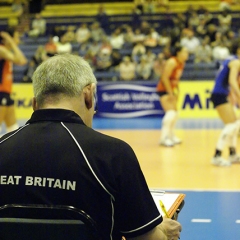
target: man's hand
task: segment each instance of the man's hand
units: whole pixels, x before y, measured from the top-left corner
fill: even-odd
[[[178,240],[180,237],[180,233],[182,229],[181,224],[178,222],[169,218],[165,218],[164,216],[162,223],[159,226],[159,228],[163,231],[167,238],[167,240]]]

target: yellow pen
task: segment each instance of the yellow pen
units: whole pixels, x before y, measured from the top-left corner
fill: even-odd
[[[163,212],[167,218],[171,218],[170,217],[162,201],[160,200],[159,199],[160,206]]]

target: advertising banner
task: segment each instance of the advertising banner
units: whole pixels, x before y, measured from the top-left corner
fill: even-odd
[[[98,111],[95,117],[110,118],[126,118],[149,117],[161,117],[164,113],[159,102],[159,97],[156,92],[156,82],[98,82],[97,93]],[[181,118],[218,118],[217,112],[216,112],[210,99],[211,91],[213,87],[214,81],[181,81],[180,86],[180,91],[178,104],[179,116]],[[13,89],[13,97],[15,101],[16,111],[18,119],[28,119],[32,113],[32,108],[31,104],[33,95],[32,86],[31,84],[14,84]]]

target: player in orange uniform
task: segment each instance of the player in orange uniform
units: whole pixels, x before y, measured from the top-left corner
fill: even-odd
[[[173,56],[168,59],[165,64],[162,76],[157,86],[157,92],[160,97],[160,103],[162,107],[165,112],[162,122],[162,128],[161,133],[160,144],[164,146],[171,147],[177,144],[181,143],[181,140],[175,136],[173,132],[177,118],[177,109],[178,89],[178,85],[180,78],[182,75],[186,60],[188,59],[188,51],[185,47],[179,46],[174,49]]]
[[[27,63],[27,59],[26,58],[18,46],[19,42],[19,36],[18,32],[11,29],[7,32],[0,32],[1,43],[0,44],[0,129],[3,122],[6,124],[7,133],[8,132],[12,131],[18,128],[18,126],[15,114],[14,103],[10,95],[12,91],[13,75],[12,68],[12,64],[23,65]]]

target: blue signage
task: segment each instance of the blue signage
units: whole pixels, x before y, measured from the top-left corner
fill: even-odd
[[[136,117],[163,116],[164,112],[161,107],[159,101],[159,97],[156,91],[156,82],[133,82],[135,83],[127,82],[118,82],[102,83],[98,83],[97,91],[98,111],[96,116],[110,118],[134,118]]]

